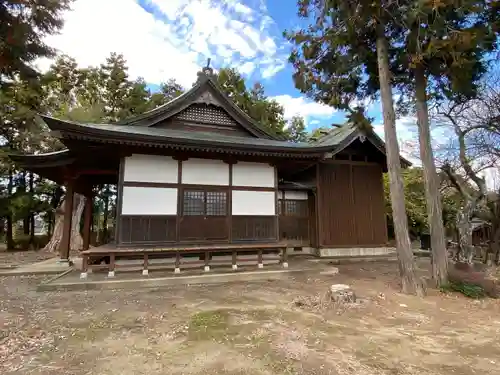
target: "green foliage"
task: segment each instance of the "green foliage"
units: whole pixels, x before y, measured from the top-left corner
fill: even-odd
[[[56,33],[63,25],[61,13],[68,8],[72,0],[33,0],[29,1],[9,0],[3,0],[0,4],[0,77],[0,85],[19,77],[23,80],[35,78],[38,74],[31,65],[37,58],[53,56],[54,50],[47,45],[43,39],[48,35]]]
[[[297,88],[315,100],[348,111],[354,102],[369,97],[375,98],[379,90],[378,70],[376,50],[377,26],[382,25],[389,44],[389,61],[393,86],[402,93],[399,100],[413,103],[414,69],[418,66],[423,68],[428,79],[432,98],[441,99],[457,96],[470,96],[475,94],[477,81],[486,70],[488,63],[486,58],[496,47],[500,7],[494,2],[483,0],[422,1],[374,2],[370,0],[360,0],[352,2],[336,0],[298,0],[299,15],[310,22],[308,27],[295,31],[289,31],[284,34],[295,46],[289,58],[294,67],[294,79]]]
[[[287,139],[293,142],[306,142],[308,139],[308,135],[303,118],[299,116],[294,116],[289,122],[288,126],[285,131]]]
[[[197,340],[210,339],[219,336],[224,333],[228,325],[229,316],[228,311],[216,310],[214,311],[204,311],[194,314],[189,321],[188,332],[191,338]]]
[[[407,213],[409,229],[412,234],[416,236],[429,232],[427,217],[425,190],[422,168],[414,167],[403,170],[402,174],[404,187],[405,203]],[[443,218],[444,224],[450,231],[454,228],[456,211],[460,209],[461,203],[455,192],[450,189],[443,189],[441,197],[442,198]],[[386,207],[386,214],[391,224],[392,222],[392,212],[389,193],[390,195],[388,176],[386,173],[383,178]]]
[[[445,293],[454,292],[458,292],[462,294],[467,297],[474,299],[478,299],[485,298],[487,294],[483,287],[479,285],[469,283],[460,281],[452,281],[445,285],[440,287],[441,292]]]
[[[286,123],[284,116],[284,110],[282,106],[274,100],[265,96],[263,86],[257,82],[251,90],[248,89],[242,76],[235,70],[231,68],[223,68],[218,71],[217,78],[218,84],[228,97],[234,101],[239,107],[262,126],[273,134],[282,135],[286,135],[285,127]]]

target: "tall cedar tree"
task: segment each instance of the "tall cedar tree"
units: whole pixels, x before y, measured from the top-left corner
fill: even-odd
[[[361,100],[368,96],[374,96],[380,91],[382,105],[392,208],[403,292],[420,295],[425,295],[423,283],[417,276],[409,237],[398,144],[395,126],[395,115],[392,90],[392,84],[397,83],[397,75],[393,74],[395,69],[390,58],[393,49],[388,43],[400,32],[400,27],[392,27],[391,21],[393,16],[398,13],[399,3],[395,2],[386,3],[365,0],[352,2],[329,0],[298,0],[299,15],[305,18],[315,17],[315,22],[306,29],[285,34],[296,46],[290,57],[295,69],[294,77],[296,85],[299,89],[316,100],[341,109],[351,111],[350,106],[355,100]]]
[[[428,107],[427,103],[429,94],[435,99],[456,99],[461,100],[475,96],[479,80],[487,69],[486,55],[494,50],[496,45],[495,21],[491,22],[496,12],[491,6],[491,1],[463,0],[451,1],[411,1],[408,9],[399,18],[403,31],[407,34],[405,43],[398,52],[400,61],[408,63],[408,76],[414,85],[416,110],[418,122],[420,153],[423,165],[429,228],[431,236],[433,278],[437,285],[444,285],[447,281],[447,256],[442,215],[442,208],[439,191],[439,183],[432,150]]]
[[[69,8],[72,0],[32,0],[28,1],[10,0],[2,0],[0,4],[0,85],[13,80],[18,75],[22,80],[34,78],[39,75],[31,65],[37,58],[54,56],[54,51],[42,40],[46,36],[58,32],[63,24],[61,13]]]
[[[441,205],[436,170],[432,153],[427,102],[428,98],[444,100],[454,97],[462,99],[475,95],[478,80],[486,69],[485,54],[494,50],[495,45],[498,17],[498,2],[457,0],[458,1],[399,1],[396,9],[393,2],[381,1],[370,5],[381,8],[389,17],[384,18],[385,34],[389,44],[388,52],[393,84],[404,94],[402,98],[413,96],[417,114],[421,157],[424,167],[428,217],[433,253],[433,279],[439,286],[447,282],[447,259]],[[312,72],[319,80],[320,86],[317,91],[328,90],[328,76],[320,76],[325,72],[324,65],[328,63],[318,48],[311,50],[304,50],[304,57],[309,62],[316,58],[318,62]],[[353,46],[358,52],[361,46],[372,50],[366,51],[365,56],[375,55],[377,34],[369,32],[373,25],[369,23],[357,33],[366,39],[362,43],[356,42]],[[372,96],[374,88],[371,84],[377,84],[376,76],[369,77],[363,81],[354,82],[362,87],[359,91]],[[370,7],[369,2],[359,1],[348,6],[354,14],[359,16],[365,7]],[[373,60],[367,60],[361,74],[374,75]],[[332,37],[325,32],[325,44]],[[337,6],[334,2],[327,2],[326,6]],[[325,7],[325,2],[316,3]],[[308,6],[302,1],[302,7]],[[312,52],[308,57],[305,52]],[[312,92],[318,94],[313,87]],[[348,75],[348,69],[343,72]]]

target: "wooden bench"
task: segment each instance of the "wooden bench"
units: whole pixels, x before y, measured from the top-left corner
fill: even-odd
[[[142,274],[145,276],[149,274],[149,256],[159,254],[175,256],[174,267],[174,273],[180,273],[182,264],[188,264],[192,265],[199,264],[204,266],[204,272],[210,271],[210,263],[214,254],[219,253],[230,253],[232,269],[237,271],[238,267],[238,262],[252,261],[256,259],[243,259],[238,257],[238,252],[257,252],[257,264],[258,268],[263,268],[263,252],[267,250],[278,250],[280,255],[266,258],[266,260],[278,260],[284,268],[288,268],[288,262],[286,249],[287,245],[283,243],[270,243],[266,244],[229,244],[198,246],[176,247],[123,248],[104,246],[82,251],[82,262],[81,279],[87,278],[89,269],[94,270],[103,268],[108,270],[108,277],[115,277],[115,269],[119,267],[116,263],[117,257],[124,258],[133,258],[138,256],[143,260],[142,265]],[[182,262],[182,255],[202,254],[204,259],[197,261]],[[98,257],[109,257],[109,261],[105,265],[99,264],[91,264],[90,259]]]

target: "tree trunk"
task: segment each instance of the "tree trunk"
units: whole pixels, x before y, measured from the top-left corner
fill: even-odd
[[[47,225],[47,235],[50,237],[52,235],[53,219],[52,214],[51,212],[47,212],[47,218],[48,216]]]
[[[109,185],[105,185],[104,188],[104,202],[103,223],[103,227],[101,243],[108,243],[108,228],[109,206]]]
[[[456,258],[457,261],[465,263],[472,265],[474,257],[474,248],[472,244],[472,228],[471,217],[474,210],[476,206],[475,200],[467,202],[465,206],[462,211],[457,213],[458,246],[458,250]]]
[[[500,259],[500,226],[497,226],[496,230],[494,232],[493,237],[491,241],[491,245],[492,251],[494,255],[494,261],[496,265],[499,265]]]
[[[29,214],[22,219],[23,225],[22,224],[23,235],[28,236],[30,232],[30,214],[28,213]],[[26,172],[22,170],[21,175],[17,189],[19,191],[23,191],[21,192],[26,193]]]
[[[431,138],[427,102],[427,81],[422,66],[418,66],[414,71],[415,75],[416,103],[419,136],[420,152],[420,157],[422,161],[425,188],[429,230],[430,230],[432,255],[431,259],[432,265],[432,276],[435,286],[439,287],[448,283],[448,259],[444,231],[442,207],[440,197],[439,184],[431,144]]]
[[[80,224],[85,203],[86,198],[82,195],[75,193],[74,198],[71,226],[70,249],[73,250],[81,250],[83,247],[83,239],[80,232]],[[62,239],[64,211],[66,198],[65,200],[64,198],[60,205],[56,210],[56,215],[54,230],[50,240],[45,247],[44,250],[54,252],[58,252],[60,243]]]
[[[384,128],[387,157],[387,164],[389,173],[390,193],[393,214],[394,228],[397,246],[397,252],[399,263],[399,268],[402,281],[402,289],[403,293],[414,294],[421,296],[425,295],[425,289],[422,280],[417,276],[415,264],[409,237],[407,217],[405,208],[403,184],[401,173],[401,165],[399,149],[395,125],[395,115],[393,103],[390,73],[389,67],[387,42],[383,25],[379,24],[377,27],[377,56],[381,95],[384,124]]]
[[[33,205],[34,199],[34,176],[32,172],[29,172],[29,186],[30,200],[30,204],[31,210],[30,208],[29,223],[29,234],[30,236],[29,241],[29,245],[33,245],[35,241],[35,222],[34,203]]]
[[[9,208],[6,220],[6,241],[7,249],[14,249],[15,246],[13,236],[13,222],[11,208],[10,206]],[[7,190],[8,194],[8,197],[12,197],[13,191],[13,171],[9,169],[8,182],[8,186]]]

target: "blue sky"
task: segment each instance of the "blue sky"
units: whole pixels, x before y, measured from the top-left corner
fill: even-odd
[[[249,86],[258,81],[263,84],[267,94],[284,106],[286,119],[298,114],[304,118],[309,129],[344,122],[344,114],[330,107],[311,101],[295,88],[292,79],[292,69],[287,60],[291,47],[283,36],[283,31],[293,29],[305,23],[297,17],[296,0],[75,0],[71,10],[64,15],[65,24],[61,34],[48,38],[48,43],[63,53],[75,58],[80,66],[94,66],[102,63],[111,52],[124,54],[129,66],[129,73],[132,78],[142,77],[153,87],[172,77],[186,87],[190,87],[196,78],[197,71],[211,58],[213,68],[234,67],[243,74]],[[398,134],[403,148],[413,143],[415,136],[415,117],[410,116],[398,119]],[[373,117],[376,131],[383,136],[379,102],[368,103],[368,114]]]

